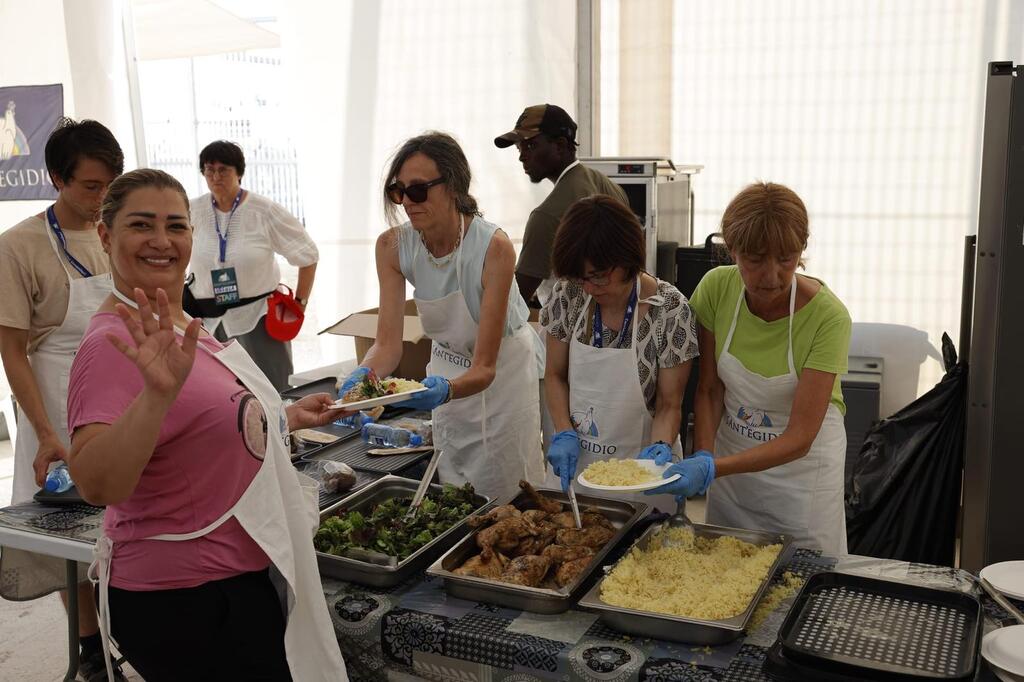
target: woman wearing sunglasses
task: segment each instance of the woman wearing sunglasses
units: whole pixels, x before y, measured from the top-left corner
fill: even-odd
[[[376,259],[380,292],[377,337],[361,364],[340,387],[343,394],[370,370],[383,377],[395,369],[401,357],[406,281],[413,285],[415,302],[424,331],[433,340],[425,392],[397,405],[433,411],[435,445],[444,452],[437,469],[443,483],[472,483],[478,492],[492,497],[512,494],[521,478],[538,484],[543,477],[537,368],[543,354],[536,335],[527,323],[528,311],[514,280],[515,253],[507,234],[481,217],[475,198],[469,192],[471,173],[466,157],[457,142],[445,133],[429,132],[406,141],[392,159],[384,186],[385,214],[390,224],[398,223],[398,206],[403,208],[408,221],[383,233],[376,242]]]
[[[630,208],[607,195],[596,195],[576,201],[563,218],[553,244],[552,268],[558,280],[550,300],[541,311],[540,322],[546,333],[547,359],[545,377],[546,403],[556,430],[547,454],[553,470],[565,491],[577,472],[596,460],[664,456],[680,453],[679,442],[682,398],[694,357],[698,355],[696,322],[686,298],[673,285],[643,272],[646,251],[643,230]],[[655,499],[656,505],[674,504],[671,498]]]

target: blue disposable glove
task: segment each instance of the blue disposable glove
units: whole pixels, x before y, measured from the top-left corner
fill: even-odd
[[[338,396],[339,398],[343,397],[345,393],[355,386],[371,371],[368,367],[360,366],[355,369],[341,384],[338,390]]]
[[[441,376],[432,375],[425,378],[422,383],[427,390],[423,391],[408,399],[395,403],[395,407],[402,407],[430,411],[438,407],[447,400],[449,392],[449,381]]]
[[[645,491],[644,495],[673,494],[677,502],[681,502],[687,498],[706,492],[715,476],[715,466],[713,457],[707,450],[700,450],[692,456],[670,466],[663,473],[663,478],[667,478],[677,474],[681,476],[676,480],[653,489]]]
[[[646,447],[637,455],[637,459],[642,459],[654,460],[655,464],[659,466],[669,463],[672,458],[672,451],[670,446],[663,442],[657,442]]]
[[[575,475],[580,450],[579,437],[575,430],[565,430],[557,433],[552,437],[547,456],[547,460],[551,465],[554,473],[560,477],[563,492],[567,492],[570,484]]]

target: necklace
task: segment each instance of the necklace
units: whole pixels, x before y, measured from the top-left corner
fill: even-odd
[[[460,216],[460,223],[458,235],[454,246],[450,252],[444,256],[440,257],[435,257],[431,252],[425,241],[422,231],[419,232],[420,239],[425,249],[429,262],[436,267],[440,269],[446,268],[456,254],[461,244],[465,225],[464,220],[464,216]]]

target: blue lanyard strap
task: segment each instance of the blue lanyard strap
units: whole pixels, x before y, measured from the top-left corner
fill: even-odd
[[[637,284],[635,282],[630,297],[627,304],[620,333],[615,343],[615,347],[621,348],[625,336],[629,331],[637,304],[638,300]],[[599,348],[603,348],[603,327],[600,304],[596,304],[593,322],[593,334],[592,338],[594,347]]]
[[[231,220],[242,198],[243,190],[240,188],[237,193],[231,207],[226,225],[223,234],[220,228],[216,200],[211,193],[211,202],[213,209],[215,223],[215,227],[219,243],[219,262],[223,264],[226,260],[226,254],[228,238],[228,233],[230,228]]]
[[[81,274],[83,278],[88,278],[93,276],[91,272],[72,255],[70,253],[67,248],[65,236],[60,226],[55,213],[53,204],[46,211],[47,220],[51,229],[59,242],[64,253],[69,263]]]

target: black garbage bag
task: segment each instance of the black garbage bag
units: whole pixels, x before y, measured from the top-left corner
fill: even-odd
[[[957,360],[957,353],[948,335],[943,333],[942,350],[946,374],[934,388],[890,417],[881,421],[870,430],[860,451],[860,458],[847,485],[845,501],[849,553],[869,556],[952,566],[955,559],[955,535],[960,504],[965,435],[965,414],[967,387],[967,366]]]

